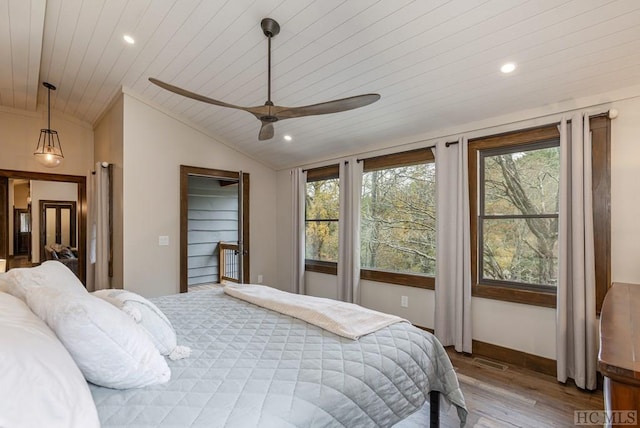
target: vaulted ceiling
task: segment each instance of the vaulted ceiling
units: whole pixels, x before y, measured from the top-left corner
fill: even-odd
[[[0,106],[34,111],[47,95],[40,82],[49,81],[59,88],[52,95],[52,109],[94,124],[122,87],[186,120],[220,141],[277,169],[368,149],[390,141],[530,108],[534,108],[640,84],[640,2],[636,0],[428,0],[0,0]],[[148,82],[150,76],[215,99],[243,106],[263,105],[267,91],[267,41],[259,26],[263,17],[275,18],[283,29],[273,40],[272,98],[277,105],[301,106],[364,93],[380,93],[382,100],[360,109],[322,116],[291,119],[276,123],[274,139],[258,142],[259,121],[246,112],[209,105],[175,95]],[[498,68],[508,60],[518,64],[514,72],[505,76]],[[123,41],[124,33],[136,38],[132,46]],[[294,138],[289,143],[282,138],[286,133]]]

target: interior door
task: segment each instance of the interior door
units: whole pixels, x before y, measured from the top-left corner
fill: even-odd
[[[30,209],[19,208],[14,208],[14,255],[30,255],[31,229]]]
[[[242,284],[244,281],[244,257],[245,255],[243,225],[243,209],[244,211],[243,202],[244,189],[243,180],[243,172],[239,170],[238,189],[237,199],[238,201],[238,236],[237,240],[238,244],[238,250],[236,255],[237,259],[238,273],[238,282]]]
[[[200,280],[193,277],[202,275],[206,283],[219,281],[223,269],[227,270],[226,261],[230,261],[228,269],[235,276],[232,280],[242,281],[249,276],[249,174],[244,173],[187,166],[182,165],[180,183],[181,190],[180,237],[180,292],[186,292]],[[219,217],[212,207],[213,203],[209,202],[207,198],[226,198],[235,194],[233,205],[227,209],[234,211],[233,216]],[[215,184],[219,192],[211,191],[207,182]],[[212,263],[214,257],[218,257],[224,251],[225,260],[219,259]],[[213,223],[224,224],[219,230],[212,226]],[[213,264],[219,270],[214,273]],[[233,217],[233,224],[229,223]]]
[[[9,196],[9,181],[7,177],[0,176],[0,259],[7,259],[8,254],[9,230],[9,206],[8,202]]]
[[[48,245],[59,244],[75,249],[77,240],[76,233],[76,205],[75,201],[60,201],[40,200],[40,207],[41,216],[40,221],[40,248],[41,260],[46,260],[44,247]]]

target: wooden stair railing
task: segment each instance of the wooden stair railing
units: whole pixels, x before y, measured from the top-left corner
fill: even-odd
[[[221,283],[224,280],[238,283],[239,281],[238,245],[234,243],[219,242],[219,279]]]

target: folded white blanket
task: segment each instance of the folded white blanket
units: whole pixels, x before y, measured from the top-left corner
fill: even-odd
[[[395,323],[408,321],[397,316],[383,313],[368,309],[355,304],[348,303],[325,298],[294,294],[278,290],[267,286],[248,284],[225,285],[224,292],[231,296],[277,312],[297,318],[341,336],[355,340],[362,336],[376,331]]]

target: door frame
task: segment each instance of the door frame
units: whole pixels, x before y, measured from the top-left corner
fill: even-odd
[[[13,228],[14,234],[13,239],[14,243],[13,248],[14,256],[19,255],[25,255],[23,254],[17,254],[18,252],[16,249],[20,246],[19,244],[20,238],[19,240],[20,233],[28,233],[27,254],[30,261],[31,259],[31,231],[32,227],[30,203],[27,208],[13,208],[13,213],[14,223]],[[25,214],[29,214],[29,232],[20,232],[21,220],[21,214]]]
[[[46,260],[45,252],[46,240],[46,208],[56,208],[56,236],[62,225],[61,223],[60,212],[61,208],[68,208],[71,210],[70,221],[70,242],[70,247],[77,248],[77,207],[75,201],[51,200],[40,200],[39,207],[40,249],[40,258],[41,262]]]
[[[10,170],[0,169],[0,177],[13,178],[19,178],[42,181],[68,182],[77,184],[77,202],[78,222],[77,226],[78,230],[78,256],[79,279],[86,287],[86,274],[87,244],[86,240],[87,232],[87,178],[83,176],[33,172],[29,171]],[[0,190],[0,209],[4,213],[0,217],[0,238],[4,237],[4,239],[0,239],[0,248],[5,245],[4,254],[7,254],[8,248],[8,216],[8,212],[4,212],[8,209],[8,201],[5,200],[9,195],[4,196]]]
[[[183,165],[180,165],[180,279],[180,293],[188,292],[188,180],[189,176],[196,176],[207,177],[217,179],[229,179],[239,181],[240,175],[240,171],[229,171]],[[250,174],[246,173],[242,173],[243,182],[242,185],[243,192],[242,197],[243,213],[242,222],[244,250],[242,255],[243,259],[243,274],[246,282],[250,276],[250,220],[250,209],[249,205],[250,185]]]

